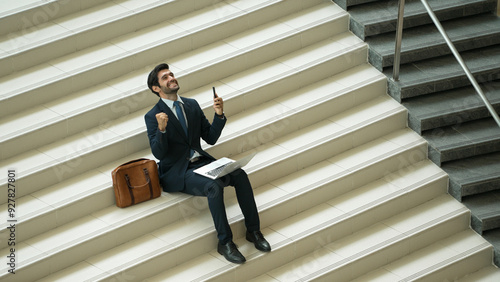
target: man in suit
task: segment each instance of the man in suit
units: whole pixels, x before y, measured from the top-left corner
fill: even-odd
[[[209,209],[211,213],[217,233],[218,241],[217,251],[229,261],[236,263],[244,263],[246,259],[239,251],[233,241],[232,233],[227,218],[224,204],[223,191],[225,186],[234,186],[238,202],[245,218],[246,234],[246,239],[254,244],[257,249],[268,252],[272,249],[260,231],[260,225],[259,216],[255,202],[252,188],[246,173],[240,169],[219,179],[215,180],[196,174],[192,171],[215,160],[215,159],[200,147],[200,138],[210,145],[214,145],[220,136],[226,122],[226,118],[223,110],[223,99],[215,94],[213,107],[215,112],[212,124],[208,121],[196,100],[179,96],[177,93],[180,88],[178,82],[167,64],[160,64],[151,71],[148,77],[148,87],[155,94],[160,97],[159,101],[145,116],[148,137],[153,155],[160,160],[159,165],[160,182],[165,192],[183,192],[191,195],[207,197]]]

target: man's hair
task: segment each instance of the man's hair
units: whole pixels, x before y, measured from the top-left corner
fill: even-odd
[[[159,87],[158,73],[163,70],[165,69],[169,69],[169,68],[168,64],[164,63],[157,65],[150,73],[148,76],[148,80],[147,81],[148,87],[152,92],[158,96],[159,96],[159,92],[157,92],[153,90],[153,86],[157,86]]]

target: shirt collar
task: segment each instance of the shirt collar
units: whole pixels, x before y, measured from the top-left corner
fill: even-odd
[[[172,110],[174,110],[174,101],[164,98],[161,98],[168,107]],[[183,102],[179,95],[177,95],[177,101],[178,101],[183,104]]]

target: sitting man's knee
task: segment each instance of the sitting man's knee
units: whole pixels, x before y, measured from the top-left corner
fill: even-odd
[[[223,189],[224,187],[217,181],[211,181],[213,182],[208,182],[205,186],[205,194],[210,198],[215,198],[223,195]]]

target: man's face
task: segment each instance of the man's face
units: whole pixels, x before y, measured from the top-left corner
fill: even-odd
[[[175,77],[173,73],[168,69],[163,69],[165,70],[161,70],[158,74],[158,79],[160,87],[160,89],[163,94],[176,94],[179,89],[180,88],[178,82]]]

